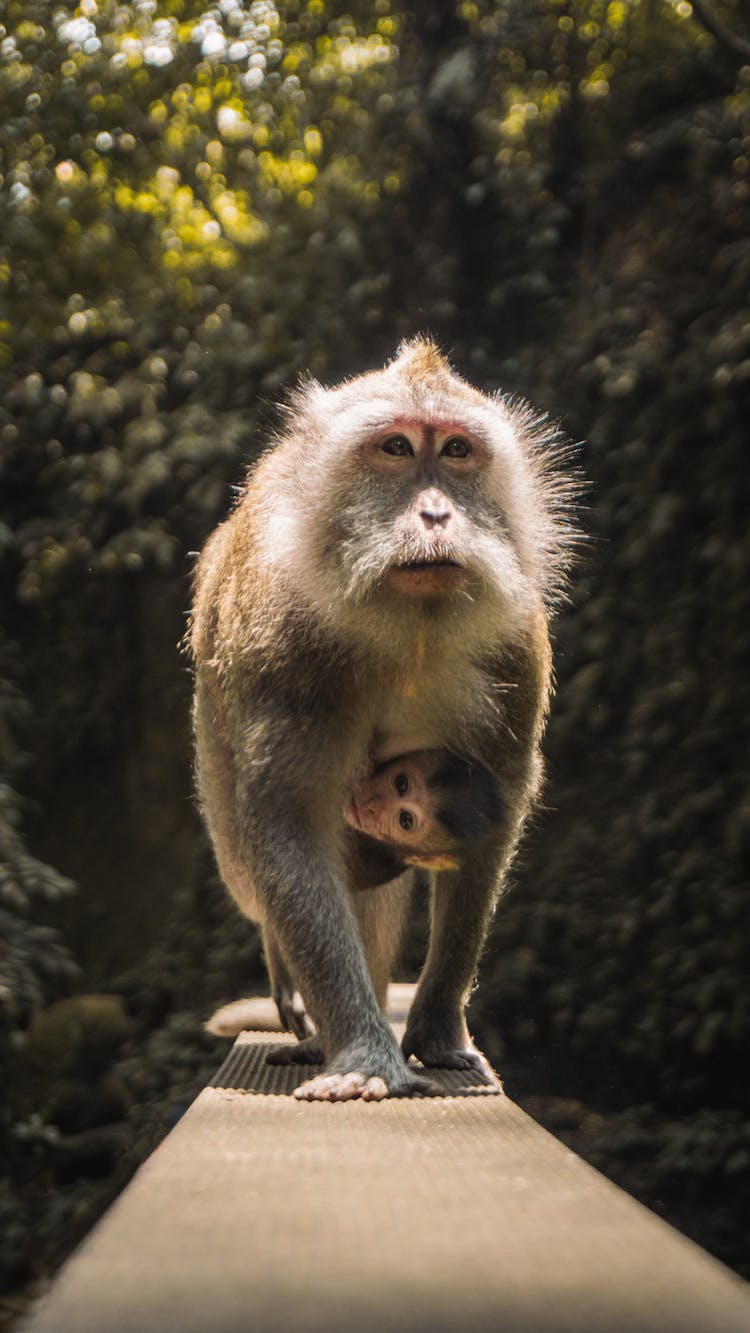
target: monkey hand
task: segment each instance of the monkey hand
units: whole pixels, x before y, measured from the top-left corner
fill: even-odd
[[[298,1100],[319,1101],[343,1101],[353,1099],[377,1101],[390,1097],[419,1096],[440,1096],[444,1091],[430,1079],[417,1075],[407,1067],[398,1050],[387,1050],[369,1048],[361,1043],[338,1053],[324,1073],[305,1082],[293,1092]]]
[[[483,1084],[494,1089],[499,1093],[503,1090],[501,1081],[482,1052],[478,1050],[469,1034],[463,1019],[458,1023],[436,1025],[427,1018],[411,1020],[411,1014],[402,1045],[405,1058],[414,1057],[427,1068],[443,1068],[468,1071],[479,1075]]]
[[[294,991],[286,984],[282,983],[273,987],[273,998],[276,1004],[282,1029],[293,1033],[301,1042],[315,1033],[315,1028],[305,1009],[304,1001],[299,991]]]

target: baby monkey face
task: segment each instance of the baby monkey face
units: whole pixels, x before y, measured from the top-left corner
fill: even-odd
[[[344,817],[351,826],[377,840],[407,850],[426,849],[439,834],[433,799],[429,790],[429,780],[439,764],[439,752],[424,750],[411,753],[386,762],[358,782],[344,811]]]

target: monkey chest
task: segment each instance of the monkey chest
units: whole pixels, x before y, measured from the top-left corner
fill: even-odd
[[[466,737],[474,733],[484,711],[481,701],[486,696],[486,685],[479,673],[464,664],[460,674],[450,670],[406,669],[394,674],[387,689],[381,693],[372,722],[371,752],[377,763],[410,751],[450,746],[458,747]]]

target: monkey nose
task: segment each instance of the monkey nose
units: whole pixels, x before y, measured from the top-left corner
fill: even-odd
[[[452,509],[445,497],[438,491],[433,491],[422,495],[419,502],[419,515],[426,529],[431,530],[437,527],[445,527],[452,516]]]
[[[451,510],[447,508],[422,507],[420,510],[420,517],[425,527],[429,530],[431,530],[437,527],[444,528],[448,523],[451,517]]]

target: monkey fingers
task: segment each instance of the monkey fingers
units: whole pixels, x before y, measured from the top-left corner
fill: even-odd
[[[266,1062],[273,1065],[289,1065],[294,1064],[321,1065],[325,1063],[325,1056],[322,1044],[317,1036],[312,1036],[300,1041],[295,1045],[284,1045],[270,1049],[266,1056]]]

